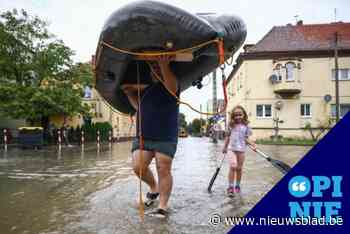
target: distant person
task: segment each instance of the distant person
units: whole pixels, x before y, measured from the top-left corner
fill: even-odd
[[[213,126],[213,142],[216,143],[217,143],[217,141],[219,138],[220,131],[222,130],[221,127],[222,126],[218,123],[215,123]]]
[[[251,129],[248,125],[249,122],[247,114],[243,107],[238,105],[239,106],[234,107],[230,115],[229,124],[229,134],[226,138],[223,150],[223,153],[227,153],[227,155],[230,161],[230,166],[228,175],[228,179],[229,185],[227,191],[228,195],[232,196],[236,193],[240,193],[241,189],[241,184],[242,171],[245,158],[246,145],[249,144],[256,150],[256,144],[248,138],[252,133]]]
[[[92,87],[88,85],[86,87],[85,85],[84,92],[84,98],[92,98]]]
[[[136,137],[132,146],[132,161],[135,174],[139,177],[140,167],[142,170],[142,180],[149,186],[150,192],[146,194],[147,200],[144,205],[151,206],[159,195],[159,204],[158,208],[148,213],[148,215],[160,218],[166,218],[168,215],[168,202],[172,190],[173,180],[171,172],[172,162],[177,148],[178,136],[178,124],[179,106],[176,98],[173,94],[179,96],[179,88],[176,77],[169,67],[170,60],[169,56],[158,57],[158,62],[150,64],[150,67],[143,63],[138,64],[140,73],[144,83],[140,83],[140,86],[137,85],[137,73],[127,75],[129,82],[133,79],[133,84],[123,84],[122,88],[137,113],[136,128],[137,126]],[[155,158],[158,177],[158,181],[156,181],[152,172],[149,166],[154,157]],[[140,152],[139,129],[144,139],[143,159],[141,164]],[[138,87],[141,91],[141,99],[140,104],[141,110],[139,110],[138,93]],[[141,126],[139,126],[139,121],[141,117]],[[161,79],[161,83],[158,79]]]
[[[54,139],[55,133],[54,135],[55,130],[55,126],[51,121],[48,125],[47,131],[48,135],[48,139],[49,143],[54,143]]]
[[[69,125],[65,122],[64,121],[62,128],[62,139],[65,145],[69,147],[73,147],[69,142],[68,135],[68,131]]]

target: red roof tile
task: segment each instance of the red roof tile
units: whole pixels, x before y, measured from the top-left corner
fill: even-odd
[[[263,52],[286,51],[303,51],[328,50],[334,48],[334,33],[338,32],[338,45],[339,49],[350,49],[350,23],[336,22],[338,23],[322,24],[298,25],[274,26],[254,47],[249,48],[247,52]]]

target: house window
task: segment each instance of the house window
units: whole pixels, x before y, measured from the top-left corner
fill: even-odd
[[[286,69],[286,81],[294,81],[295,77],[294,79],[294,74],[295,64],[290,62],[285,65]]]
[[[311,104],[301,104],[300,113],[302,117],[311,117]]]
[[[257,105],[256,108],[256,116],[259,118],[270,118],[272,115],[272,105],[266,104],[262,104],[264,105]]]
[[[338,76],[339,80],[350,80],[350,69],[338,69]],[[332,69],[332,80],[335,80],[335,69]]]
[[[275,73],[277,77],[277,81],[282,81],[282,73],[281,68],[282,70],[282,65],[281,64],[277,64],[275,68]]]
[[[350,104],[340,104],[339,109],[340,113],[340,117],[344,117],[350,110]],[[331,115],[332,117],[336,117],[336,106],[335,104],[331,104]]]

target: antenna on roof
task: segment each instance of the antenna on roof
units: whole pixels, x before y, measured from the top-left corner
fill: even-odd
[[[334,8],[334,22],[337,22],[337,8]]]
[[[298,22],[298,19],[299,15],[295,15],[294,17],[297,25]]]

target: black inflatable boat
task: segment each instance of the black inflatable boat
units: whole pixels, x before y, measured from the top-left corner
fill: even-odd
[[[179,82],[182,91],[190,87],[193,82],[205,76],[219,66],[218,43],[214,43],[219,39],[223,41],[224,56],[225,60],[230,58],[242,45],[246,37],[246,27],[244,23],[239,17],[232,15],[192,14],[173,6],[155,1],[137,1],[129,4],[117,10],[107,19],[100,36],[96,54],[96,88],[105,100],[119,111],[127,114],[135,112],[120,87],[122,83],[129,79],[136,80],[136,64],[139,63],[140,80],[148,78],[149,68],[143,60],[131,53],[179,51],[188,48],[196,47],[193,49],[184,51],[184,57],[171,62],[170,65]]]

